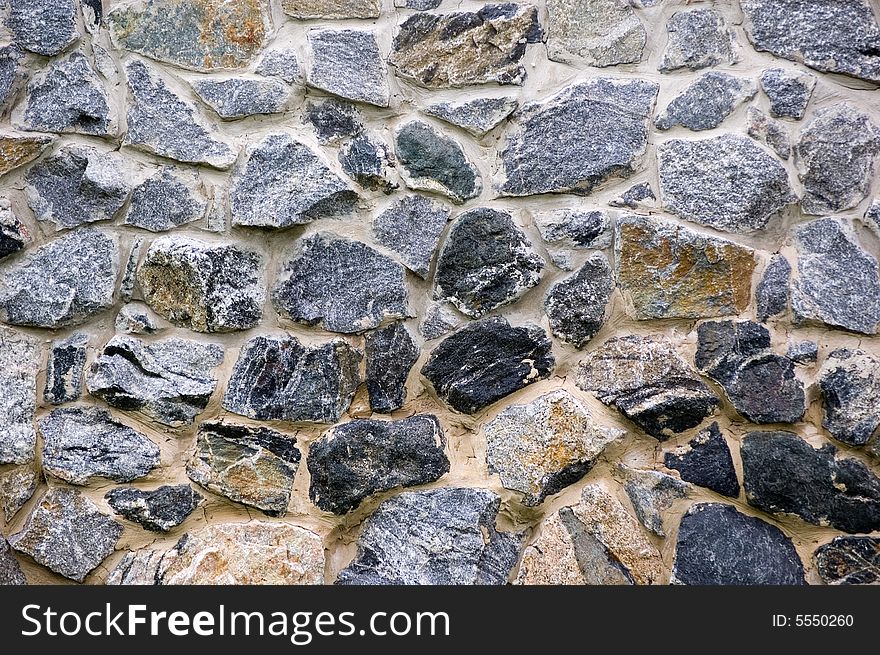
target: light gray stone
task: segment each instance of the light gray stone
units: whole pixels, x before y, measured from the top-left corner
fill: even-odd
[[[115,322],[115,327],[118,332],[125,334],[139,335],[140,334],[154,334],[160,331],[162,328],[157,322],[156,318],[152,311],[145,305],[141,303],[128,303],[122,307],[117,315]]]
[[[33,422],[36,405],[36,376],[41,364],[41,355],[36,342],[23,333],[4,327],[0,329],[0,394],[0,418],[4,427],[0,436],[0,464],[14,463],[23,464],[33,460],[35,453],[36,437]]]
[[[551,60],[575,65],[601,67],[637,63],[641,60],[647,37],[646,29],[627,0],[548,0],[547,7],[549,13],[548,34],[548,56]]]
[[[375,34],[370,31],[346,29],[311,29],[307,35],[312,54],[312,61],[308,79],[309,85],[349,100],[385,107],[389,106],[390,96],[386,66],[377,44]]]
[[[221,118],[231,120],[255,115],[280,113],[284,111],[291,94],[289,88],[281,81],[270,79],[259,80],[244,78],[201,78],[192,82],[192,88],[201,100],[215,111]]]
[[[263,56],[255,71],[259,75],[266,77],[274,77],[282,79],[285,83],[292,84],[301,81],[302,74],[296,50],[284,48],[267,51]]]
[[[683,68],[694,70],[725,64],[733,64],[738,60],[736,41],[722,14],[714,9],[692,9],[674,13],[667,22],[666,28],[668,39],[659,68],[661,72],[666,73]]]
[[[757,86],[751,80],[716,71],[710,71],[700,76],[671,101],[667,107],[653,122],[659,130],[667,130],[677,125],[696,131],[712,129],[719,126],[739,105],[755,96],[757,92]]]
[[[609,205],[613,207],[623,207],[631,209],[656,207],[656,197],[650,183],[648,182],[642,182],[632,186],[617,197],[609,201]]]
[[[689,485],[674,477],[657,471],[634,469],[621,464],[619,468],[625,479],[624,487],[632,504],[639,522],[659,537],[666,537],[667,533],[664,524],[664,515],[673,505],[676,501],[688,497],[690,490]]]
[[[787,130],[781,122],[769,117],[756,107],[749,107],[747,114],[747,129],[749,136],[772,148],[780,158],[787,160],[791,154],[791,141]]]
[[[412,194],[404,196],[389,206],[373,221],[372,229],[378,243],[396,253],[405,266],[423,279],[427,279],[436,250],[451,213],[447,206],[419,195]]]
[[[554,265],[566,271],[571,271],[575,269],[574,261],[577,250],[590,249],[605,249],[611,245],[612,235],[610,216],[605,212],[570,209],[562,209],[536,213],[533,218],[542,238],[548,245],[548,252]]]
[[[4,519],[9,525],[17,513],[33,495],[42,477],[35,468],[35,462],[4,469],[0,476],[0,508],[3,512]]]
[[[430,303],[425,311],[423,319],[419,326],[419,331],[426,340],[433,340],[443,336],[454,330],[464,322],[462,317],[444,303]]]
[[[319,19],[362,19],[379,17],[381,8],[381,0],[282,0],[282,7],[287,14],[295,18],[304,20]]]
[[[515,111],[519,104],[515,98],[506,97],[498,98],[480,98],[455,102],[443,102],[430,105],[424,109],[424,113],[461,128],[480,139],[497,126]]]

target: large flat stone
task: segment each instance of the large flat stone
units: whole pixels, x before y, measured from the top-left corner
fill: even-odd
[[[146,491],[130,487],[117,487],[105,494],[105,498],[114,511],[128,520],[136,523],[153,532],[166,532],[178,526],[192,514],[204,498],[188,484],[173,486],[163,486],[151,491]]]
[[[304,20],[317,19],[348,19],[352,18],[359,19],[378,18],[381,10],[381,0],[282,0],[282,7],[285,13],[295,18]]]
[[[660,72],[666,73],[684,68],[695,70],[725,64],[735,64],[738,59],[736,42],[733,33],[720,12],[714,9],[706,9],[698,8],[674,13],[667,22],[666,27],[668,39],[659,67]]]
[[[654,121],[656,127],[661,130],[667,130],[678,125],[694,131],[706,130],[716,128],[742,103],[754,97],[757,92],[757,87],[753,81],[721,72],[711,71],[702,75],[688,86],[668,104],[666,108]]]
[[[79,38],[77,23],[77,6],[74,0],[17,0],[8,4],[9,10],[6,25],[12,32],[16,44],[23,48],[40,55],[51,56],[57,55]]]
[[[855,446],[865,445],[875,435],[880,424],[880,359],[869,353],[858,349],[838,348],[829,354],[822,366],[818,382],[821,395],[823,410],[822,426],[837,440]]]
[[[385,62],[377,43],[375,33],[364,30],[342,29],[311,29],[307,35],[312,54],[312,60],[308,80],[310,85],[349,100],[385,107],[389,105],[390,93]]]
[[[547,6],[549,14],[548,33],[548,56],[551,60],[581,66],[594,66],[601,67],[640,62],[647,39],[647,31],[628,1],[622,0],[549,0]]]
[[[402,263],[410,270],[423,279],[427,279],[436,250],[451,213],[447,206],[422,196],[413,194],[404,196],[389,206],[373,221],[372,228],[378,243],[398,254]]]
[[[397,129],[395,146],[397,157],[402,166],[401,174],[407,186],[411,189],[435,192],[450,198],[453,202],[460,204],[479,195],[482,190],[481,176],[475,165],[468,159],[459,143],[422,121],[414,120],[403,125]]]

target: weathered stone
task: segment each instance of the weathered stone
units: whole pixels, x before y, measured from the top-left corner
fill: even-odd
[[[252,328],[259,323],[266,294],[261,274],[262,258],[257,252],[240,250],[237,246],[226,244],[212,244],[181,236],[169,236],[154,240],[138,270],[137,277],[145,302],[161,316],[175,324],[200,332],[227,332]]]
[[[58,405],[79,400],[82,392],[83,374],[87,353],[88,335],[81,333],[75,333],[69,337],[52,343],[46,370],[46,380],[43,396],[46,402],[53,405]]]
[[[120,285],[119,295],[122,302],[127,303],[131,302],[133,296],[136,279],[136,274],[143,244],[143,239],[140,237],[135,237],[129,251]]]
[[[301,457],[300,451],[296,446],[296,438],[264,427],[249,427],[215,422],[202,424],[199,429],[195,451],[187,464],[186,471],[189,478],[203,487],[237,502],[256,508],[271,516],[284,516],[291,498],[294,479]]]
[[[503,195],[522,196],[554,192],[588,194],[609,178],[625,178],[636,171],[647,148],[648,122],[659,87],[656,83],[638,79],[598,78],[570,86],[546,100],[525,105],[518,111],[517,126],[508,136],[506,145],[501,154],[505,179],[499,187]]]
[[[786,170],[776,159],[750,139],[742,135],[725,134],[720,136],[699,140],[669,140],[658,146],[658,155],[661,191],[665,207],[685,219],[726,232],[745,232],[764,228],[770,220],[789,204],[798,200],[791,188]]]
[[[345,145],[340,151],[338,158],[343,171],[361,186],[372,191],[380,190],[386,194],[392,193],[399,186],[390,170],[395,167],[395,158],[391,149],[386,143],[373,136],[366,134],[361,134]]]
[[[21,64],[23,57],[23,51],[15,44],[0,47],[0,113],[4,113],[7,107],[7,103],[11,102],[17,94],[18,82],[26,76],[26,72],[22,69]]]
[[[628,63],[639,63],[647,40],[647,32],[627,0],[549,0],[547,6],[549,14],[548,33],[548,56],[550,60],[582,66],[593,66],[602,67]]]
[[[17,0],[7,5],[10,9],[6,24],[12,31],[15,43],[19,46],[41,55],[53,56],[63,51],[79,38],[77,26],[77,11],[75,0]]]
[[[869,252],[861,248],[851,226],[836,218],[822,218],[796,227],[794,238],[798,253],[798,274],[792,284],[792,307],[797,321],[817,321],[827,325],[865,334],[876,334],[880,325],[880,276],[877,259]]]
[[[455,203],[460,204],[479,195],[482,190],[481,176],[475,165],[469,161],[459,143],[439,132],[424,122],[413,120],[396,129],[396,149],[397,157],[402,165],[401,174],[407,186],[411,189],[436,192],[448,197]]]
[[[163,167],[133,189],[130,204],[123,223],[154,232],[167,231],[203,218],[207,209],[207,201],[197,184],[195,176],[178,174],[174,167]]]
[[[406,397],[406,382],[410,371],[418,359],[420,351],[409,332],[402,323],[398,322],[368,333],[365,338],[366,372],[366,382],[371,407],[374,412],[389,413],[402,407]]]
[[[445,304],[437,303],[431,303],[425,311],[423,319],[419,326],[419,331],[426,340],[433,340],[445,335],[459,327],[463,322],[462,317]]]
[[[105,498],[114,511],[129,520],[139,524],[148,530],[155,532],[166,532],[179,525],[193,512],[204,499],[187,484],[175,486],[163,486],[150,492],[130,487],[121,487],[113,489],[106,494]]]
[[[184,68],[197,71],[210,71],[230,68],[239,69],[248,66],[265,44],[272,29],[271,13],[268,0],[240,0],[234,3],[223,0],[148,0],[132,5],[119,7],[110,12],[107,18],[116,45],[159,61],[171,63]]]
[[[175,338],[149,343],[127,336],[115,336],[108,342],[87,376],[87,386],[91,394],[122,410],[136,411],[164,425],[175,427],[191,424],[196,416],[206,408],[218,381],[211,371],[223,361],[223,349],[215,344],[206,344]]]
[[[223,401],[223,407],[231,412],[259,420],[276,420],[336,423],[348,408],[360,382],[359,365],[363,354],[340,339],[309,348],[305,347],[295,338],[258,336],[248,342],[242,350],[231,376]]]
[[[275,114],[283,112],[290,97],[289,88],[283,82],[272,79],[259,80],[244,78],[223,78],[219,79],[201,78],[192,83],[192,88],[201,100],[209,106],[223,119],[237,119],[260,114]]]
[[[602,211],[586,211],[574,209],[562,209],[534,214],[535,223],[544,241],[553,246],[548,248],[548,252],[554,265],[566,271],[574,270],[575,250],[590,249],[604,249],[611,245],[612,235],[610,227],[611,223],[608,214]]]
[[[498,98],[479,98],[456,102],[444,102],[430,105],[423,110],[425,114],[436,117],[446,122],[461,128],[480,139],[497,126],[515,111],[519,103],[515,98],[506,97]]]
[[[115,327],[118,332],[137,335],[142,334],[154,334],[158,332],[163,328],[158,324],[154,316],[147,306],[140,303],[128,303],[121,308],[115,320]]]
[[[5,538],[0,535],[0,586],[18,586],[27,584],[27,580],[23,573],[19,564],[13,555]]]
[[[133,59],[125,67],[131,98],[127,114],[127,131],[123,144],[152,154],[186,163],[203,164],[223,170],[230,168],[237,158],[237,154],[230,145],[219,138],[215,128],[200,116],[195,105],[183,99],[170,89],[164,78],[141,61]],[[192,0],[199,2],[216,0]]]
[[[860,585],[880,583],[880,539],[873,537],[835,537],[832,541],[819,547],[814,555],[818,572],[824,584],[839,585]]]
[[[778,528],[757,518],[742,514],[730,505],[715,503],[704,503],[693,506],[683,518],[679,528],[671,583],[688,585],[806,585],[802,563],[791,540]]]
[[[553,285],[545,297],[544,308],[549,320],[552,333],[563,342],[570,343],[579,348],[583,347],[604,325],[607,315],[607,306],[615,286],[613,273],[605,256],[597,252],[587,260],[577,273]]]
[[[816,77],[808,73],[797,71],[791,71],[781,68],[774,68],[763,71],[760,77],[761,88],[767,96],[770,102],[770,115],[777,118],[782,117],[800,120],[804,115],[816,84]]]
[[[756,307],[756,313],[758,321],[765,322],[770,318],[781,314],[787,309],[789,302],[789,281],[791,273],[791,267],[787,259],[782,254],[776,254],[771,259],[755,291]]]
[[[662,441],[672,435],[694,427],[714,412],[720,403],[718,397],[700,380],[666,338],[630,335],[612,338],[596,350],[592,351],[580,362],[576,381],[579,388],[594,393],[599,400],[609,406],[613,406],[652,436]]]
[[[33,463],[27,464],[6,469],[0,474],[0,507],[3,511],[4,519],[8,525],[17,513],[32,496],[37,488],[40,477]]]
[[[704,487],[724,496],[735,498],[739,497],[740,487],[729,446],[722,435],[717,422],[713,422],[709,427],[701,431],[683,447],[664,454],[664,465],[668,468],[678,471],[682,480]]]
[[[771,147],[780,158],[787,160],[791,154],[791,142],[788,132],[782,123],[770,118],[755,107],[749,107],[747,114],[747,129],[749,136]]]
[[[880,237],[880,198],[874,198],[866,210],[864,216],[864,223],[876,234]]]
[[[525,405],[510,405],[484,427],[487,444],[487,462],[490,472],[499,474],[503,487],[523,494],[522,503],[527,506],[537,506],[550,496],[577,482],[590,471],[605,448],[626,434],[623,430],[602,426],[595,421],[589,409],[573,396],[563,389],[542,396]]]
[[[280,79],[289,84],[293,84],[301,80],[302,75],[296,50],[285,48],[268,51],[264,54],[255,70],[256,74],[266,77],[275,77]]]
[[[344,180],[334,173],[319,155],[287,133],[275,133],[268,136],[261,142],[247,146],[243,159],[234,171],[229,194],[233,225],[279,228],[308,223],[317,218],[345,211],[357,200],[357,195]]]
[[[24,249],[32,240],[29,230],[13,211],[10,202],[7,198],[0,197],[0,260]]]
[[[864,351],[840,348],[831,352],[821,368],[819,383],[823,408],[823,418],[822,425],[835,439],[851,445],[864,445],[876,434],[880,423],[880,359]]]
[[[335,583],[345,585],[397,584],[402,585],[501,585],[506,583],[518,558],[522,540],[522,534],[497,531],[495,522],[501,499],[489,490],[469,488],[442,488],[426,491],[401,493],[382,503],[366,521],[358,543],[358,555],[339,575]]]
[[[450,464],[445,452],[447,441],[439,420],[431,414],[421,414],[397,421],[356,420],[337,427],[310,445],[307,463],[311,479],[308,496],[320,509],[339,515],[345,514],[357,508],[363,500],[374,494],[402,487],[411,487],[436,481],[449,471]]]
[[[536,7],[529,5],[505,4],[490,4],[475,12],[457,12],[450,14],[415,14],[404,21],[393,41],[390,61],[397,69],[398,75],[429,88],[450,88],[489,83],[506,84],[522,84],[526,74],[525,67],[520,63],[529,44],[541,42],[542,36]]]
[[[666,108],[653,122],[659,130],[667,130],[676,126],[681,126],[694,131],[706,130],[716,128],[742,103],[754,97],[757,92],[757,88],[753,81],[743,78],[738,78],[724,72],[710,71],[700,76],[669,103]]]
[[[287,14],[298,19],[312,19],[379,18],[382,0],[282,0],[282,7]]]
[[[322,145],[334,144],[347,137],[354,137],[360,134],[364,128],[357,110],[352,104],[333,98],[328,98],[316,103],[310,102],[306,104],[304,112],[304,119],[314,127],[318,140]]]
[[[865,0],[838,0],[832,3],[821,0],[743,0],[741,4],[746,19],[744,25],[747,36],[757,50],[802,63],[819,71],[844,74],[880,83],[880,30],[871,3]]]
[[[113,305],[116,282],[119,271],[119,250],[115,238],[99,231],[88,228],[80,228],[34,249],[24,258],[0,267],[0,318],[9,324],[54,328],[82,323],[93,315]]]
[[[800,341],[789,343],[786,357],[797,364],[806,364],[815,363],[818,358],[818,344],[814,341]]]
[[[540,327],[530,324],[514,327],[503,317],[493,317],[471,323],[445,339],[434,350],[421,372],[429,381],[437,394],[459,412],[473,414],[516,391],[550,376],[556,364],[550,339]]]
[[[37,374],[42,365],[42,357],[37,342],[23,333],[4,327],[0,327],[0,423],[4,427],[0,433],[0,464],[23,464],[33,461],[35,455],[36,435],[33,424],[36,407],[36,380]]]
[[[385,107],[389,106],[390,96],[385,60],[379,50],[375,33],[371,31],[346,29],[312,29],[307,33],[312,55],[312,62],[308,77],[309,85],[349,100]]]
[[[624,487],[632,504],[639,522],[653,533],[661,537],[666,537],[667,533],[664,527],[664,515],[673,505],[676,501],[688,497],[690,490],[690,486],[675,477],[656,471],[634,469],[620,464],[619,470],[623,473],[625,480]]]
[[[818,215],[837,212],[854,207],[867,197],[873,177],[877,156],[880,152],[880,129],[872,122],[867,114],[844,102],[818,110],[813,118],[801,131],[799,139],[795,147],[795,156],[799,174],[805,192],[800,204],[805,213]],[[878,57],[878,79],[880,79],[880,57]]]
[[[651,207],[655,206],[656,197],[650,183],[648,182],[643,182],[635,185],[626,190],[619,196],[609,201],[609,206],[634,209],[641,207]]]
[[[627,215],[617,220],[615,249],[617,264],[617,283],[626,301],[628,314],[638,320],[661,318],[696,318],[741,314],[749,306],[753,271],[756,265],[754,251],[730,241],[696,232],[671,221],[654,217]]]
[[[96,505],[78,490],[66,488],[49,488],[32,511],[23,530],[9,537],[9,543],[16,550],[30,555],[36,562],[65,577],[80,582],[112,552],[123,531],[123,527],[99,511]]]
[[[665,73],[684,68],[696,70],[721,64],[733,64],[738,60],[735,39],[722,14],[714,9],[694,9],[674,13],[667,22],[668,41],[659,68],[661,72]]]
[[[407,8],[419,11],[425,11],[437,8],[442,2],[442,0],[394,0],[394,6],[400,8]]]
[[[163,551],[145,549],[141,549],[136,551],[127,553],[107,577],[105,585],[158,585],[157,575],[164,553]]]
[[[427,279],[435,252],[450,216],[450,210],[444,205],[419,195],[406,195],[386,208],[373,222],[372,229],[378,243],[398,254],[403,264],[422,279]]]
[[[0,177],[38,158],[49,145],[53,142],[53,138],[48,136],[24,136],[8,134],[0,134]]]
[[[792,432],[752,432],[743,437],[741,449],[746,497],[750,505],[769,513],[793,514],[812,524],[830,526],[848,533],[864,533],[880,530],[880,481],[862,461],[850,458],[836,459],[836,448],[828,443],[818,450]]]

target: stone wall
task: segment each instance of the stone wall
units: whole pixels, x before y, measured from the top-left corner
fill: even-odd
[[[4,126],[0,135],[0,532],[0,582],[185,583],[805,583],[876,582],[880,522],[880,364],[879,187],[874,168],[880,145],[880,6],[873,0],[552,0],[508,5],[440,0],[4,0],[0,82]]]

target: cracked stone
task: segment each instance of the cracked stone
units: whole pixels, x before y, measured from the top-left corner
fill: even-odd
[[[684,68],[696,70],[721,64],[733,64],[738,61],[736,41],[722,14],[714,9],[695,9],[674,13],[667,22],[668,41],[659,68],[660,72],[666,73]]]
[[[830,542],[819,547],[814,554],[817,570],[823,582],[832,585],[875,585],[880,583],[880,539],[873,537],[843,537],[836,537]]]
[[[364,129],[358,111],[352,104],[333,98],[328,98],[316,103],[308,102],[304,111],[304,120],[311,124],[314,129],[319,142],[324,145],[335,144],[347,137],[353,138],[361,133]]]
[[[306,20],[313,19],[378,18],[381,10],[381,0],[282,0],[282,7],[285,13],[295,18]]]
[[[0,507],[3,511],[4,520],[9,524],[18,512],[33,495],[36,490],[41,478],[33,463],[29,463],[24,465],[7,468],[0,474]]]
[[[153,532],[166,532],[181,524],[198,506],[204,499],[201,495],[194,491],[190,485],[163,486],[151,491],[146,491],[130,487],[121,487],[112,489],[104,497],[115,512],[128,520],[136,523]]]
[[[461,128],[479,138],[484,136],[512,114],[520,104],[516,99],[508,97],[498,98],[479,98],[456,102],[444,102],[430,105],[424,109],[424,113]]]
[[[30,232],[23,222],[18,218],[12,209],[10,201],[6,198],[0,197],[0,260],[22,250],[31,243],[32,239]]]
[[[399,187],[391,171],[396,165],[394,154],[386,143],[375,137],[362,133],[343,146],[338,157],[343,172],[364,188],[374,191],[379,190],[386,194],[390,194]]]
[[[27,584],[27,580],[23,573],[19,564],[11,552],[9,545],[4,537],[0,536],[0,586],[18,586]]]
[[[53,405],[58,405],[79,400],[82,393],[83,374],[87,355],[88,335],[81,333],[76,333],[67,338],[52,342],[46,369],[46,379],[43,396],[46,402]]]
[[[757,87],[753,81],[717,71],[710,71],[700,76],[671,101],[666,108],[653,122],[659,130],[667,130],[676,126],[681,126],[694,131],[707,130],[717,127],[741,104],[754,97],[757,92]]]
[[[127,552],[117,565],[107,577],[105,585],[155,585],[159,584],[157,577],[158,572],[164,553],[163,551],[147,549],[142,549],[132,552]]]
[[[776,118],[784,117],[799,120],[803,118],[816,84],[816,77],[811,74],[799,71],[792,71],[782,68],[774,68],[763,71],[760,77],[761,88],[768,97],[770,104],[770,115]]]
[[[450,198],[454,203],[459,204],[476,197],[482,192],[482,182],[480,172],[473,163],[469,161],[459,143],[423,122],[414,119],[396,130],[396,155],[402,166],[401,174],[407,187],[411,189],[435,192]]]
[[[854,446],[865,445],[876,434],[880,425],[880,360],[869,353],[856,349],[839,348],[830,353],[822,367],[819,376],[819,385],[823,409],[822,426],[837,440]]]
[[[785,256],[776,253],[771,259],[755,291],[757,321],[765,322],[772,317],[779,316],[787,309],[789,302],[789,281],[791,274],[791,266]]]
[[[664,465],[668,468],[678,471],[682,480],[704,487],[724,496],[735,498],[739,497],[740,487],[730,449],[720,430],[717,422],[713,422],[709,427],[701,431],[684,446],[673,451],[664,453]]]
[[[658,471],[648,470],[640,470],[620,465],[619,469],[625,478],[624,488],[632,504],[638,519],[641,524],[659,537],[667,537],[663,519],[664,515],[673,505],[676,501],[688,497],[690,492],[690,486],[676,478]]]
[[[592,249],[604,249],[610,246],[612,239],[611,223],[608,213],[601,211],[586,211],[574,209],[560,209],[534,214],[534,220],[543,240],[548,244],[547,250],[553,264],[563,270],[574,271],[575,250]]]
[[[196,175],[177,172],[174,167],[163,167],[134,188],[132,192],[130,204],[124,219],[124,224],[141,228],[153,232],[167,231],[198,220],[205,216],[207,209],[207,201],[198,183]]]
[[[611,267],[603,254],[597,253],[590,257],[578,272],[553,285],[545,297],[544,308],[549,320],[552,333],[563,342],[572,344],[579,349],[587,344],[604,325],[607,317],[607,307],[615,285]]]
[[[419,357],[420,351],[406,327],[400,321],[368,333],[365,335],[366,381],[371,409],[375,412],[389,413],[402,407],[407,394],[406,384],[409,373]]]
[[[446,205],[412,193],[397,200],[380,214],[373,222],[373,233],[378,243],[399,255],[401,262],[409,269],[423,279],[428,279],[432,260],[451,213]]]
[[[52,56],[59,54],[79,38],[77,26],[77,8],[74,0],[18,0],[11,3],[6,25],[11,30],[16,44],[30,51],[41,55]]]
[[[630,63],[639,63],[647,40],[647,31],[627,0],[591,0],[584,2],[577,0],[549,0],[547,7],[549,13],[548,34],[548,56],[550,60],[581,66],[593,66],[602,67]]]
[[[255,70],[256,74],[266,77],[276,77],[282,80],[288,84],[293,84],[302,80],[302,74],[296,50],[285,48],[283,49],[269,50],[262,57],[259,64]]]
[[[349,100],[385,107],[389,106],[390,94],[385,61],[379,50],[375,33],[371,31],[344,29],[312,29],[307,33],[312,55],[312,62],[308,77],[309,85]]]
[[[791,141],[787,130],[781,122],[770,118],[758,109],[754,107],[749,107],[747,113],[747,129],[749,136],[772,148],[780,158],[788,160],[791,154]]]
[[[257,115],[282,113],[291,95],[288,86],[280,81],[272,79],[257,80],[244,78],[220,79],[203,78],[194,81],[191,85],[197,96],[223,119],[232,120]]]
[[[0,135],[0,177],[36,159],[53,143],[54,139],[49,136],[22,136],[8,133]]]

